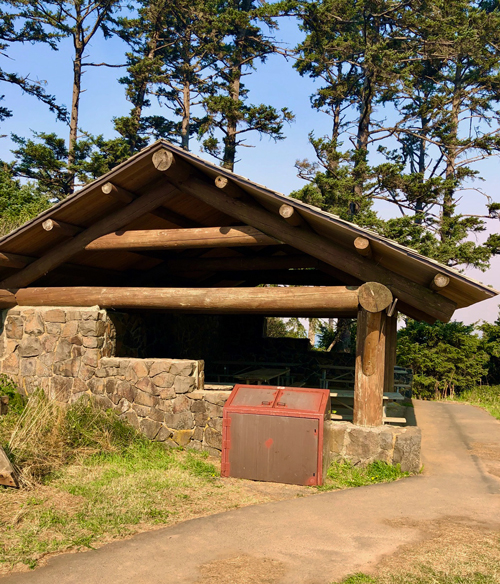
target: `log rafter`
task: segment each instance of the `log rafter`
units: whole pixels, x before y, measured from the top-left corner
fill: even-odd
[[[387,286],[400,301],[420,311],[444,322],[448,322],[457,306],[454,302],[380,265],[377,265],[354,251],[349,250],[334,242],[326,239],[313,232],[292,227],[271,213],[240,199],[226,195],[221,190],[196,176],[189,177],[189,165],[169,152],[168,159],[172,161],[169,167],[165,158],[160,170],[165,173],[167,180],[184,192],[241,221],[251,225],[271,236],[277,237],[284,242],[327,263],[334,266],[359,279],[377,281]]]
[[[173,186],[166,188],[162,186],[153,190],[146,194],[141,196],[122,208],[104,217],[71,239],[67,240],[51,249],[44,255],[27,266],[17,273],[7,278],[0,283],[0,287],[7,288],[15,288],[27,286],[49,271],[62,264],[79,252],[84,250],[85,246],[97,238],[121,228],[137,218],[157,208],[178,194],[177,188]]]

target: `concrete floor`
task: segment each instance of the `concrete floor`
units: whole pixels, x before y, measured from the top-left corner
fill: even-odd
[[[2,579],[2,584],[160,584],[215,583],[214,572],[234,569],[239,574],[236,583],[269,582],[284,584],[326,584],[358,571],[368,570],[384,556],[395,553],[400,545],[421,541],[425,536],[425,524],[431,521],[456,519],[467,524],[500,530],[500,422],[478,408],[459,404],[432,402],[415,402],[415,414],[423,435],[423,474],[395,483],[377,485],[250,507],[181,523],[173,527],[137,535],[128,540],[110,544],[92,552],[56,556],[44,567],[29,573],[11,575]],[[235,567],[247,557],[247,577]],[[252,575],[252,565],[266,573],[267,565],[269,577]],[[206,576],[208,563],[212,576]]]

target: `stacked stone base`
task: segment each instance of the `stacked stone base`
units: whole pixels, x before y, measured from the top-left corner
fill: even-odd
[[[382,426],[373,428],[360,427],[348,422],[326,422],[325,427],[325,434],[324,438],[327,443],[331,461],[347,460],[356,465],[364,466],[375,461],[383,461],[391,465],[400,464],[403,472],[419,472],[421,467],[421,429],[415,426],[411,427]]]

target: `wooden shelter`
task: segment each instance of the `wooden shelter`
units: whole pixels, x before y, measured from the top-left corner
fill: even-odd
[[[0,240],[0,309],[18,306],[92,306],[226,314],[250,313],[281,316],[358,317],[358,328],[354,423],[371,426],[382,422],[382,391],[390,389],[396,349],[396,311],[426,322],[449,321],[455,310],[497,295],[496,291],[407,248],[314,207],[286,197],[203,160],[161,140]],[[294,287],[255,287],[260,284],[282,284]]]

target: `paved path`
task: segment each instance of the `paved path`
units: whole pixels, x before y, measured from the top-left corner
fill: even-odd
[[[176,526],[138,535],[128,540],[114,543],[86,553],[61,555],[50,560],[47,566],[30,573],[12,575],[2,579],[2,584],[199,584],[217,582],[217,578],[207,580],[203,566],[211,562],[213,570],[224,570],[233,559],[233,573],[246,556],[270,577],[236,579],[237,583],[272,582],[283,584],[326,584],[357,571],[367,570],[386,555],[394,553],[401,544],[416,542],[425,538],[425,525],[430,521],[453,518],[471,524],[500,530],[500,423],[480,409],[465,405],[431,402],[416,402],[417,423],[422,428],[424,474],[395,483],[377,485],[245,508],[183,523]],[[274,569],[277,579],[270,578]]]

